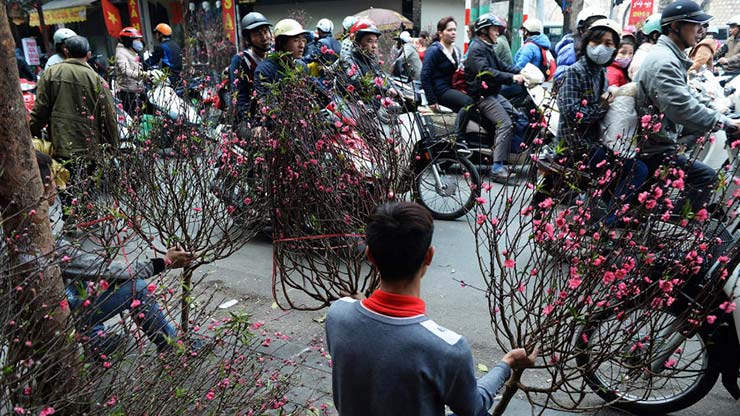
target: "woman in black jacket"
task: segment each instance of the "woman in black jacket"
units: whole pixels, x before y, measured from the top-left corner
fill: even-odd
[[[462,56],[460,52],[454,45],[457,27],[455,20],[449,16],[440,19],[437,25],[437,40],[426,50],[421,73],[421,81],[429,106],[436,111],[440,104],[450,108],[456,112],[473,103],[472,99],[464,93],[453,88],[452,83],[453,75],[462,63]]]

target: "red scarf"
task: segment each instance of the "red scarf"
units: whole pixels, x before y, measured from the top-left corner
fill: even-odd
[[[362,305],[372,311],[383,315],[400,318],[407,318],[425,314],[425,302],[421,299],[417,297],[390,293],[380,290],[375,290],[369,298],[362,300]]]

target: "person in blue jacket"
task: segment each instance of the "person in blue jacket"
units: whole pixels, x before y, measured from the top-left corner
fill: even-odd
[[[183,68],[183,63],[181,49],[171,38],[172,34],[172,28],[168,25],[164,23],[160,23],[154,29],[154,33],[159,44],[155,47],[151,56],[146,62],[147,67],[158,67],[169,70],[169,77],[171,85],[175,88],[181,82],[180,75]]]
[[[523,45],[514,56],[513,61],[513,65],[520,70],[524,68],[527,64],[531,64],[539,68],[548,79],[549,68],[546,61],[543,61],[543,53],[547,52],[551,46],[549,39],[543,32],[544,28],[542,22],[535,18],[528,18],[522,25],[521,29],[522,39],[524,39]],[[519,97],[526,96],[526,90],[522,85],[516,84],[502,86],[501,90],[501,94],[509,100]]]
[[[334,26],[331,20],[325,18],[318,21],[316,28],[318,35],[317,39],[307,44],[305,50],[303,59],[307,64],[316,61],[323,65],[327,66],[333,63],[339,58],[341,51],[341,45],[338,40],[333,37],[333,32]]]
[[[426,50],[421,73],[421,81],[429,106],[436,111],[440,104],[457,112],[462,108],[472,104],[473,100],[463,92],[453,88],[453,75],[458,69],[462,62],[462,54],[454,45],[456,37],[457,25],[453,17],[449,16],[440,19],[437,25],[437,40]]]
[[[577,16],[577,25],[576,32],[566,35],[561,41],[557,43],[555,48],[557,68],[555,75],[555,80],[560,80],[568,67],[574,64],[577,60],[577,50],[580,49],[580,39],[587,31],[591,24],[597,20],[607,18],[603,11],[593,8],[584,8]]]

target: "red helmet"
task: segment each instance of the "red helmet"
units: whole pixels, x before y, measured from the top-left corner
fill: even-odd
[[[370,34],[374,34],[380,37],[381,33],[379,29],[378,29],[373,21],[366,19],[359,19],[350,27],[350,33],[355,35],[356,38],[359,33],[359,35]]]
[[[132,27],[126,27],[121,30],[119,34],[119,38],[124,38],[124,37],[128,38],[135,39],[143,38],[143,36],[136,28]]]

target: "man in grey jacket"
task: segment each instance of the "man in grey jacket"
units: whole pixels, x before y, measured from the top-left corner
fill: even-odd
[[[403,202],[382,205],[371,217],[366,227],[368,260],[376,266],[380,274],[380,286],[370,297],[361,301],[351,298],[340,299],[330,307],[326,322],[327,345],[332,358],[332,378],[334,402],[339,415],[364,416],[424,415],[429,416],[444,416],[446,404],[455,414],[475,416],[487,415],[497,393],[511,374],[511,368],[533,367],[537,354],[537,348],[529,356],[522,347],[512,350],[487,374],[476,381],[471,349],[465,338],[437,324],[425,315],[425,303],[420,297],[421,280],[432,260],[434,249],[432,245],[433,221],[429,212],[418,204]]]
[[[700,96],[689,88],[687,74],[692,62],[684,51],[696,45],[702,39],[702,25],[712,19],[692,0],[679,0],[665,8],[661,16],[662,35],[637,74],[635,81],[638,86],[636,106],[644,124],[652,130],[645,141],[640,143],[640,157],[647,165],[651,173],[663,166],[670,165],[683,169],[686,175],[687,195],[694,213],[707,202],[716,179],[716,172],[710,167],[696,160],[690,160],[680,152],[682,138],[697,137],[711,131],[721,129],[732,130],[740,128],[740,121],[732,120],[713,109],[709,98]],[[647,122],[647,116],[653,116],[651,121]]]

